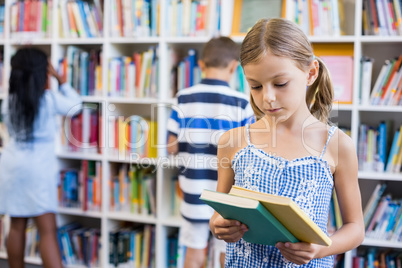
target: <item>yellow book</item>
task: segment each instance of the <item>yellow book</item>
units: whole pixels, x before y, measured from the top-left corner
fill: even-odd
[[[326,56],[349,56],[353,57],[354,55],[354,44],[352,43],[341,43],[337,44],[327,43],[316,43],[312,44],[314,52],[315,55],[319,57]]]
[[[389,171],[394,171],[397,167],[398,160],[400,153],[402,145],[402,126],[401,124],[399,131],[399,135],[397,143],[397,149],[395,153],[392,157],[392,163],[391,170]],[[399,169],[398,171],[395,172],[399,172]]]
[[[278,221],[298,239],[301,241],[330,246],[332,241],[297,205],[297,204],[287,197],[273,195],[254,191],[233,185],[228,195],[234,195],[248,198],[260,201],[260,202]]]
[[[343,223],[343,222],[340,210],[339,204],[336,193],[334,190],[332,196],[334,204],[335,220],[336,224],[336,228],[339,229],[342,227]]]
[[[134,257],[135,255],[134,261],[135,259],[135,266],[133,267],[140,268],[141,266],[141,256],[142,246],[143,232],[141,231],[137,231],[135,235],[135,250]]]
[[[141,262],[142,266],[140,267],[149,267],[150,258],[150,254],[151,238],[152,226],[147,224],[147,225],[144,226],[142,244],[142,251]]]
[[[148,138],[149,142],[148,157],[151,158],[157,158],[157,122],[155,121],[149,121],[149,136]]]
[[[398,155],[395,166],[394,167],[393,172],[397,173],[400,172],[402,164],[402,149],[400,149]]]

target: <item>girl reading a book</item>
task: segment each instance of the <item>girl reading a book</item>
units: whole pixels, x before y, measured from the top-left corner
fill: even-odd
[[[210,221],[211,230],[216,237],[227,242],[225,267],[293,267],[297,266],[322,268],[333,267],[333,255],[345,252],[358,246],[364,238],[364,228],[357,174],[358,169],[355,148],[350,137],[334,126],[330,126],[328,119],[333,100],[333,89],[329,74],[323,62],[314,55],[311,45],[302,30],[295,23],[282,19],[262,19],[255,24],[246,36],[242,44],[240,60],[250,87],[251,101],[257,119],[255,123],[228,131],[220,139],[218,149],[218,180],[217,191],[228,193],[233,185],[265,193],[289,197],[326,233],[328,214],[333,188],[335,188],[342,214],[343,226],[330,237],[332,243],[329,247],[303,242],[279,242],[272,246],[248,243],[241,238],[249,228],[237,220],[223,219],[216,211]]]
[[[38,229],[40,240],[39,247],[44,267],[58,268],[62,266],[61,258],[57,240],[55,213],[58,205],[57,196],[57,180],[58,174],[57,161],[55,153],[56,119],[56,114],[67,114],[71,108],[81,103],[81,98],[57,73],[48,60],[47,56],[43,51],[33,48],[20,48],[11,59],[11,73],[9,81],[9,96],[2,103],[2,115],[10,135],[10,140],[3,150],[0,160],[0,214],[9,214],[11,218],[11,223],[6,245],[9,265],[12,268],[24,267],[25,230],[27,226],[28,218],[33,218]],[[60,86],[59,92],[47,90],[49,75],[56,78]]]

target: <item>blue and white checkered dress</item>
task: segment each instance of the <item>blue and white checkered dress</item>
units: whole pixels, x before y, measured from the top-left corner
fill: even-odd
[[[280,157],[270,155],[262,150],[257,148],[250,142],[249,133],[249,125],[246,125],[248,145],[237,153],[232,161],[232,165],[235,175],[235,185],[261,192],[289,197],[298,204],[309,217],[326,233],[329,207],[333,188],[333,179],[330,168],[327,162],[322,159],[329,141],[336,129],[334,126],[330,128],[328,138],[320,157],[312,156],[303,157],[292,160],[288,160]],[[239,242],[227,244],[226,253],[225,267],[281,267],[326,268],[333,267],[333,257],[329,256],[321,259],[315,259],[304,265],[296,265],[288,261],[284,258],[276,247],[249,243],[241,239]]]

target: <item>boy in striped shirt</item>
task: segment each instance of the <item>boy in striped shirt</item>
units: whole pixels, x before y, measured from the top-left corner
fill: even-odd
[[[216,190],[217,182],[217,156],[216,158],[218,140],[223,133],[230,129],[242,126],[253,121],[254,117],[253,111],[246,95],[229,88],[229,82],[238,65],[239,48],[229,37],[219,37],[212,39],[205,44],[198,64],[205,77],[199,84],[179,91],[177,95],[177,105],[172,106],[172,113],[168,123],[168,153],[178,155],[180,173],[179,178],[180,187],[183,192],[183,199],[180,209],[184,222],[180,231],[180,243],[186,247],[186,251],[184,267],[201,267],[205,261],[205,252],[210,232],[208,221],[213,214],[213,209],[198,199],[203,189]],[[223,268],[225,244],[222,240],[214,239],[215,252],[221,252],[220,260]]]

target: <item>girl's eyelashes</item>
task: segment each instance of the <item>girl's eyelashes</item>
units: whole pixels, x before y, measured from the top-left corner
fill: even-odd
[[[276,87],[282,87],[286,86],[288,82],[285,83],[275,84]]]
[[[254,89],[259,89],[263,87],[260,85],[258,86],[250,86],[252,90],[253,89],[256,90]]]

